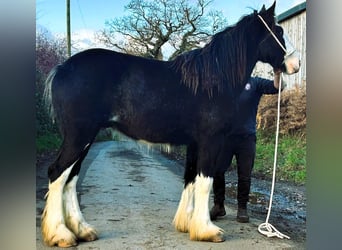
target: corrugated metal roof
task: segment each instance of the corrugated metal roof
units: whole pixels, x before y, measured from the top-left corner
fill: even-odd
[[[290,9],[282,13],[277,16],[277,20],[279,23],[288,19],[295,15],[296,15],[306,10],[306,1],[302,3],[297,5]]]

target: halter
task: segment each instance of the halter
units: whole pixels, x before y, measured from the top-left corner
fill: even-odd
[[[286,44],[290,45],[286,47],[291,48],[293,48],[288,52],[286,49],[281,43],[277,37],[267,24],[264,20],[259,14],[258,17],[261,21],[262,21],[264,25],[273,37],[275,40],[279,45],[285,53],[285,57],[289,56],[295,52],[295,50],[291,43],[289,41],[286,36],[284,36],[285,44]]]

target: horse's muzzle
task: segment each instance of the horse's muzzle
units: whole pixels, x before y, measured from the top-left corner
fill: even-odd
[[[290,75],[298,72],[300,68],[300,64],[301,64],[298,53],[295,51],[292,52],[292,53],[285,56],[283,64],[283,69],[281,70],[285,73]]]

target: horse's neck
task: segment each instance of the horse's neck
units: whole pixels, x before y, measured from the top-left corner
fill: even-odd
[[[254,45],[253,48],[247,50],[250,52],[247,55],[247,65],[245,69],[246,69],[244,80],[246,82],[250,77],[256,64],[258,60],[257,61],[258,56],[257,54],[257,50],[255,47],[254,49],[255,45],[256,44],[252,44]]]

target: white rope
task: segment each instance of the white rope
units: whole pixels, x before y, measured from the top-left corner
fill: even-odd
[[[275,182],[276,167],[277,159],[278,138],[279,133],[280,113],[280,107],[281,85],[281,75],[280,77],[278,90],[278,94],[277,115],[276,132],[275,145],[274,160],[273,171],[272,184],[270,198],[268,211],[267,215],[266,222],[259,225],[258,230],[261,234],[265,235],[268,237],[272,237],[276,236],[281,239],[285,238],[290,239],[290,237],[280,232],[272,225],[268,223],[271,212],[273,197]]]
[[[283,46],[279,40],[273,32],[269,27],[262,17],[259,14],[258,16],[259,18],[263,23],[267,29],[279,45],[283,50],[286,54],[287,52],[287,51],[284,46]]]

